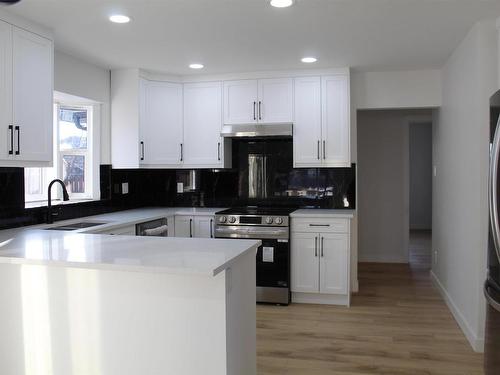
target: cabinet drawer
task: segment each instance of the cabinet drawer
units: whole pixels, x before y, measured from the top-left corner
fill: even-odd
[[[291,227],[291,232],[311,232],[318,233],[316,232],[327,233],[349,233],[349,219],[337,218],[292,218]]]

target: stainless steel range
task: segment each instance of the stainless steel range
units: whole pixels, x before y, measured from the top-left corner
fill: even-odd
[[[289,215],[294,209],[288,208],[244,207],[242,208],[234,208],[218,212],[215,216],[215,238],[258,239],[262,241],[262,245],[258,249],[256,261],[256,278],[257,284],[256,296],[257,302],[283,304],[290,304],[290,276]]]

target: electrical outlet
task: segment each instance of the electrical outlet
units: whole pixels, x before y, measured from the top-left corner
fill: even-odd
[[[124,182],[123,184],[122,182],[122,194],[128,194],[129,192],[129,186],[128,182]]]
[[[181,182],[178,182],[177,185],[177,193],[181,194],[182,193],[184,192],[184,186],[182,185],[185,185]]]

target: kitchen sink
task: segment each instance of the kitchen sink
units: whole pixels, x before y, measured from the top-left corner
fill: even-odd
[[[78,222],[76,223],[68,224],[46,228],[44,229],[47,230],[57,230],[70,231],[87,228],[107,224],[106,222]]]

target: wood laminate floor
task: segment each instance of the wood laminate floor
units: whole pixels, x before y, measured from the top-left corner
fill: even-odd
[[[445,304],[431,284],[428,270],[424,267],[412,267],[402,264],[384,264],[366,263],[359,265],[360,292],[353,296],[351,308],[328,306],[293,304],[287,307],[259,305],[257,309],[257,338],[258,374],[358,375],[363,374],[411,375],[469,375],[482,374],[482,355],[473,352]]]

